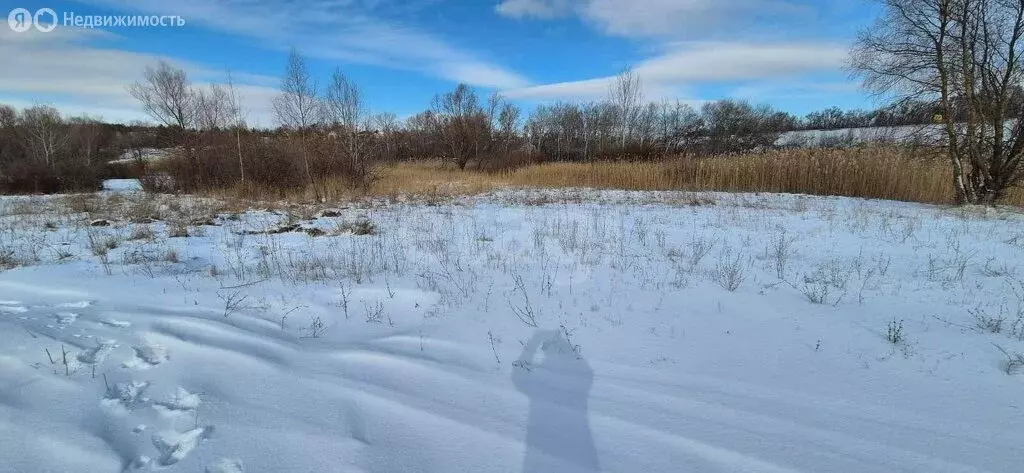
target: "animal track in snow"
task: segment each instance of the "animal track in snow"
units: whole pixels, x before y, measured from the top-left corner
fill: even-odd
[[[146,390],[150,385],[150,382],[138,381],[133,380],[126,383],[117,383],[107,389],[105,398],[102,402],[103,405],[111,407],[120,407],[127,410],[149,400],[143,396]]]
[[[144,343],[133,348],[136,354],[134,358],[123,363],[123,367],[137,369],[148,369],[167,361],[170,357],[167,349],[161,345],[149,343]]]
[[[237,459],[221,458],[206,467],[206,473],[244,473],[244,469],[241,460]]]
[[[201,400],[199,394],[192,393],[183,388],[178,387],[175,393],[171,399],[154,403],[153,407],[159,412],[163,414],[172,416],[194,411],[201,405]]]
[[[65,327],[75,322],[79,316],[79,314],[70,312],[63,312],[55,314],[55,317],[59,326]]]
[[[80,362],[91,365],[96,365],[101,364],[114,349],[118,346],[116,340],[102,340],[95,347],[85,350],[78,354],[77,358]]]
[[[160,453],[160,457],[154,461],[161,466],[169,466],[179,462],[183,459],[198,445],[199,441],[209,437],[213,430],[213,426],[200,427],[181,433],[171,431],[152,436],[152,441],[154,445]]]

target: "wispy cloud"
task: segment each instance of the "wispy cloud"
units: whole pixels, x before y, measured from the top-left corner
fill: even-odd
[[[842,66],[848,53],[845,46],[837,44],[784,43],[772,44],[740,43],[685,42],[667,45],[664,53],[641,62],[635,68],[649,98],[663,98],[677,95],[680,91],[699,84],[727,81],[762,80],[813,72],[834,70]],[[509,89],[503,92],[507,97],[519,99],[592,99],[604,96],[614,79],[614,75],[581,80]]]
[[[267,48],[284,49],[294,46],[311,56],[415,71],[478,86],[499,88],[520,87],[529,83],[524,77],[413,27],[374,15],[381,3],[350,0],[318,0],[299,3],[282,0],[259,2],[248,0],[178,0],[170,3],[165,0],[91,0],[109,7],[152,14],[172,14],[181,16],[190,24],[258,40]]]
[[[124,122],[137,119],[146,119],[137,103],[127,92],[126,86],[141,78],[143,67],[160,61],[167,61],[186,70],[197,86],[204,86],[211,82],[224,82],[225,72],[171,57],[131,52],[115,48],[124,39],[109,32],[69,28],[59,28],[49,33],[40,33],[33,30],[23,33],[15,33],[5,28],[0,28],[0,57],[4,57],[4,73],[0,75],[0,101],[20,107],[42,102],[55,106],[66,114],[99,116],[110,121]],[[265,125],[271,125],[270,98],[277,93],[275,86],[277,79],[253,74],[234,74],[239,94],[253,122]]]
[[[763,20],[798,14],[805,9],[799,5],[783,0],[623,0],[503,0],[496,7],[496,11],[503,16],[520,19],[527,18],[551,19],[574,15],[606,34],[627,37],[648,37],[691,38],[727,26],[723,34],[734,34],[736,30],[750,24],[756,19]]]
[[[576,7],[577,0],[503,0],[496,8],[499,14],[513,18],[522,18],[533,17],[545,19],[553,19],[571,14]]]

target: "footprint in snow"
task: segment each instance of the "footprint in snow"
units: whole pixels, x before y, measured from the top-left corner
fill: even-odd
[[[183,459],[197,446],[200,441],[209,437],[214,429],[212,425],[200,428],[196,428],[182,433],[172,431],[155,435],[151,438],[153,443],[161,456],[153,461],[160,466],[169,466],[177,463]]]
[[[55,317],[59,326],[67,326],[75,322],[79,316],[79,314],[70,312],[55,313]]]
[[[150,386],[150,382],[138,381],[133,380],[125,383],[116,383],[112,386],[108,387],[105,397],[101,403],[105,406],[128,410],[140,404],[148,401],[148,398],[144,397],[145,391]]]
[[[169,358],[169,353],[167,349],[161,345],[149,343],[144,343],[134,347],[135,354],[134,358],[123,363],[124,368],[144,370],[152,368],[168,360]]]
[[[244,469],[241,460],[235,459],[222,458],[209,465],[205,469],[206,473],[244,473]]]
[[[201,401],[199,394],[190,392],[184,388],[178,387],[174,395],[168,400],[154,403],[153,407],[163,415],[172,417],[192,412],[199,408]]]
[[[83,351],[77,355],[77,360],[85,364],[94,365],[101,364],[114,349],[118,346],[115,340],[102,340],[94,347]]]

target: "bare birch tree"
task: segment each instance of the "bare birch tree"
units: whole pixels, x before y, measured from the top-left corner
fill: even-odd
[[[396,114],[392,112],[383,112],[373,116],[373,126],[380,132],[384,147],[385,152],[384,157],[389,160],[393,158],[393,151],[395,135],[398,130],[398,119]]]
[[[297,50],[292,49],[289,56],[281,86],[281,92],[273,101],[273,107],[276,118],[280,125],[296,131],[300,140],[301,153],[308,181],[319,199],[319,191],[317,191],[311,170],[309,152],[307,144],[307,134],[314,125],[318,124],[322,116],[321,103],[317,95],[317,83],[311,79],[305,58]]]
[[[851,66],[867,88],[883,96],[889,96],[901,103],[920,101],[935,104],[941,112],[944,132],[944,146],[953,170],[953,185],[957,203],[986,204],[997,202],[1011,186],[1018,185],[1024,175],[1024,121],[1011,119],[1022,116],[1019,104],[1020,85],[1024,82],[1024,68],[1021,61],[1024,48],[1024,2],[1017,0],[879,0],[884,9],[883,15],[873,27],[861,32],[852,56]]]
[[[35,105],[22,111],[20,119],[21,125],[20,130],[22,130],[27,144],[26,149],[35,149],[37,156],[49,167],[53,166],[57,155],[67,143],[69,136],[67,127],[58,110],[54,107],[43,105]]]
[[[220,130],[228,127],[233,120],[231,105],[232,100],[228,90],[218,84],[211,84],[208,90],[200,89],[195,89],[194,93],[195,109],[195,126],[201,130]]]
[[[620,147],[624,149],[635,125],[643,102],[643,96],[641,80],[634,70],[627,68],[617,75],[609,91],[609,101],[618,109],[619,119]]]
[[[358,168],[362,167],[359,144],[359,135],[361,119],[363,112],[363,108],[360,91],[357,84],[347,78],[339,68],[334,71],[331,81],[326,93],[326,100],[324,106],[327,121],[342,127],[345,133],[347,155],[352,164]]]
[[[233,76],[230,70],[227,71],[228,89],[228,95],[230,107],[231,119],[231,125],[235,132],[236,144],[236,150],[240,172],[240,182],[244,185],[246,180],[245,173],[245,168],[242,151],[241,142],[241,131],[247,127],[240,98],[234,85]]]

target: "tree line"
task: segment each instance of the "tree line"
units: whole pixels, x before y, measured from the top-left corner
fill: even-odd
[[[434,97],[428,109],[400,121],[394,113],[369,113],[358,85],[337,68],[323,87],[310,73],[306,59],[295,49],[289,54],[278,95],[272,102],[277,129],[261,131],[250,130],[230,76],[227,84],[196,88],[183,70],[162,62],[145,70],[144,79],[128,88],[151,118],[176,133],[173,145],[179,147],[178,164],[168,166],[175,190],[191,191],[202,188],[252,184],[285,188],[308,186],[318,193],[324,180],[342,178],[356,184],[366,181],[374,164],[415,159],[441,159],[460,169],[500,170],[543,161],[585,161],[605,159],[652,159],[679,155],[702,156],[750,152],[774,147],[781,133],[794,130],[932,123],[936,109],[930,104],[903,103],[898,107],[867,112],[831,108],[799,118],[771,107],[732,99],[706,103],[697,108],[680,101],[647,102],[639,76],[628,68],[614,79],[604,100],[581,103],[567,102],[538,106],[527,116],[518,106],[496,93],[483,97],[465,83]]]

